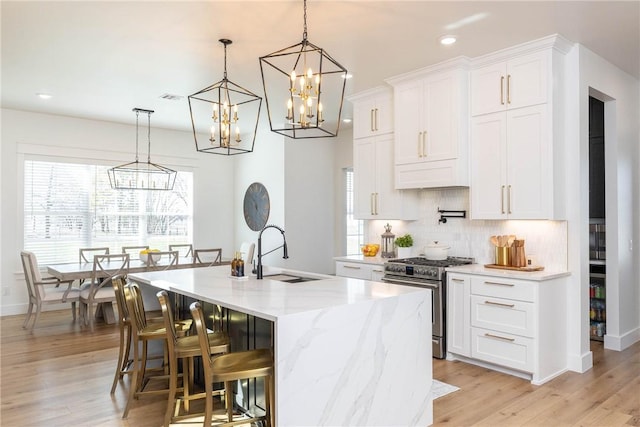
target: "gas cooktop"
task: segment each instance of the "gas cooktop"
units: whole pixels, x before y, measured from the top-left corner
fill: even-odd
[[[444,260],[430,260],[424,257],[409,257],[411,258],[395,259],[391,259],[386,262],[388,263],[392,263],[408,265],[433,266],[436,267],[447,267],[461,265],[470,264],[474,263],[474,259],[465,257],[448,257]]]

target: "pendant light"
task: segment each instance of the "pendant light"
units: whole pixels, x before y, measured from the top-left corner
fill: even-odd
[[[132,109],[136,114],[136,156],[135,161],[111,168],[108,172],[110,182],[112,189],[157,190],[173,190],[177,172],[169,168],[150,162],[150,115],[155,111],[138,108]],[[140,162],[138,158],[138,139],[139,117],[140,112],[148,115],[148,156],[146,162]]]
[[[234,83],[227,78],[227,46],[233,42],[227,38],[218,40],[224,45],[224,72],[223,79],[189,96],[188,99],[194,137],[197,151],[212,154],[230,155],[248,153],[253,151],[262,101],[262,98]]]
[[[269,120],[272,131],[291,138],[316,138],[337,136],[339,128],[346,82],[347,70],[330,56],[325,50],[309,42],[307,38],[307,4],[304,0],[304,28],[302,42],[261,57],[260,62],[262,78]]]

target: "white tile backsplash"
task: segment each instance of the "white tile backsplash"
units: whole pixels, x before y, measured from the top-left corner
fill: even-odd
[[[450,246],[449,255],[454,256],[474,257],[477,263],[486,264],[494,263],[494,250],[489,240],[490,235],[514,234],[519,239],[525,239],[525,254],[534,259],[535,264],[544,266],[547,271],[567,270],[567,221],[521,220],[469,220],[469,188],[446,188],[444,189],[435,189],[413,190],[420,191],[420,221],[386,221],[382,220],[368,221],[365,227],[365,241],[370,242],[378,242],[387,222],[392,225],[392,232],[397,236],[410,232],[414,239],[413,255],[421,254],[423,246],[434,241]],[[467,218],[449,218],[445,224],[439,223],[438,208],[445,210],[467,211]]]

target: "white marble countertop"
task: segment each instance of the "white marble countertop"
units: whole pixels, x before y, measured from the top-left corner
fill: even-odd
[[[350,262],[366,264],[377,265],[381,266],[385,264],[385,262],[390,258],[381,258],[379,255],[374,257],[366,257],[362,255],[349,255],[347,256],[334,257],[334,261]]]
[[[323,275],[269,267],[265,267],[264,275],[283,273],[308,277],[314,277],[320,279],[301,283],[287,283],[266,278],[259,280],[253,276],[246,279],[235,279],[230,276],[229,266],[217,266],[213,267],[185,269],[129,274],[130,280],[223,306],[272,321],[288,316],[327,308],[360,303],[408,294],[425,292],[423,289],[342,277]]]
[[[549,280],[562,277],[570,276],[571,273],[567,271],[549,271],[545,270],[539,271],[522,271],[502,269],[492,268],[487,268],[482,264],[471,264],[446,268],[446,271],[451,272],[464,273],[478,275],[515,279],[539,281]]]

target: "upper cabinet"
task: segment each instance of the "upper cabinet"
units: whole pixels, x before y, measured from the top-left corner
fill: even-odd
[[[470,197],[470,214],[472,219],[564,219],[565,213],[564,195],[565,191],[562,167],[564,131],[564,56],[571,45],[559,36],[552,36],[473,60],[472,64],[470,93],[471,98],[470,153],[471,176]]]
[[[471,112],[472,116],[546,103],[549,98],[551,87],[549,83],[549,66],[550,56],[548,52],[543,51],[484,66],[471,71]]]
[[[379,87],[368,91],[360,93],[349,98],[353,105],[353,136],[355,139],[393,132],[393,115],[392,92],[387,88]]]
[[[353,153],[354,181],[354,215],[356,219],[411,220],[418,219],[418,194],[414,192],[404,192],[394,188],[394,160],[393,150],[394,142],[392,112],[392,89],[384,86],[348,97],[348,100],[353,103],[354,119],[353,127],[354,131]]]
[[[386,80],[394,87],[395,171],[395,186],[399,189],[430,188],[456,186],[468,186],[468,72],[468,60],[464,58],[457,59]]]

